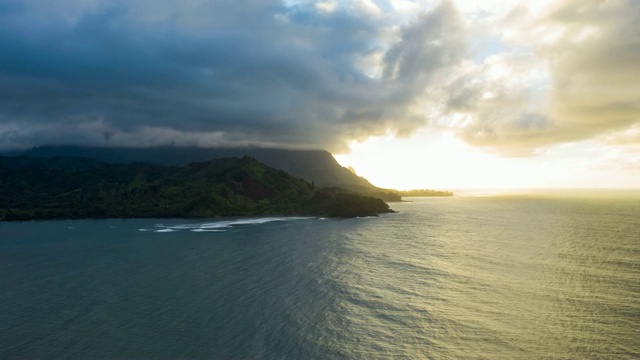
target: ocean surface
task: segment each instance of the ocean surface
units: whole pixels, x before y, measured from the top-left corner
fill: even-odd
[[[379,217],[340,220],[312,218],[90,220],[0,223],[0,358],[180,358],[265,359],[640,359],[640,193],[602,192],[597,193],[544,193],[524,195],[471,194],[449,198],[410,198],[408,202],[390,204],[398,213]]]

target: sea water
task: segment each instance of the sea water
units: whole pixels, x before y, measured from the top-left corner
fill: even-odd
[[[391,205],[398,213],[375,218],[335,219],[278,217],[250,219],[169,220],[164,219],[51,221],[0,223],[0,358],[223,358],[276,359],[636,359],[640,358],[640,196],[636,193],[619,193],[456,196],[451,198],[414,198]]]

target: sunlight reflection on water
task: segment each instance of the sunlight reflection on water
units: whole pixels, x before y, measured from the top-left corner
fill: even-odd
[[[192,229],[218,229],[219,222],[139,220],[61,221],[0,224],[0,279],[2,284],[0,318],[0,358],[136,357],[171,358],[181,357],[220,358],[434,358],[547,359],[588,358],[631,359],[640,358],[640,200],[618,193],[611,196],[569,196],[543,195],[434,198],[415,198],[391,206],[400,212],[376,218],[337,220],[304,219],[296,221],[241,220],[223,232],[193,232]],[[153,229],[176,229],[163,235],[137,229]]]

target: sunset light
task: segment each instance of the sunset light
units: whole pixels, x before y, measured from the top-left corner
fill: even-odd
[[[123,148],[167,146],[210,148],[273,148],[325,150],[378,186],[396,188],[640,188],[640,90],[638,4],[630,0],[593,1],[445,0],[408,1],[274,0],[220,6],[211,1],[188,1],[182,5],[164,1],[137,0],[130,3],[68,0],[59,4],[10,0],[0,23],[3,39],[0,106],[0,151],[21,151],[40,146],[69,145]]]
[[[623,147],[607,146],[589,141],[555,146],[528,157],[504,157],[486,150],[474,148],[450,135],[420,132],[408,138],[397,138],[391,135],[371,138],[363,142],[351,142],[349,153],[337,155],[336,159],[344,166],[352,166],[359,176],[364,176],[377,186],[399,189],[432,188],[437,189],[523,189],[546,188],[639,188],[640,175],[636,170],[640,165],[638,154]]]
[[[0,359],[615,359],[640,360],[640,0],[0,0]]]

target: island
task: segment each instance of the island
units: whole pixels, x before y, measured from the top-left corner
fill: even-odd
[[[0,220],[68,219],[89,218],[195,218],[272,215],[342,217],[376,216],[383,213],[393,212],[383,200],[337,187],[320,187],[280,170],[272,168],[249,156],[217,159],[203,162],[196,162],[183,166],[170,166],[143,163],[125,164],[113,164],[94,159],[75,157],[34,158],[23,156],[6,157],[0,157]]]
[[[397,191],[401,197],[433,197],[454,196],[453,192],[444,190],[422,189],[417,189],[413,190]]]

